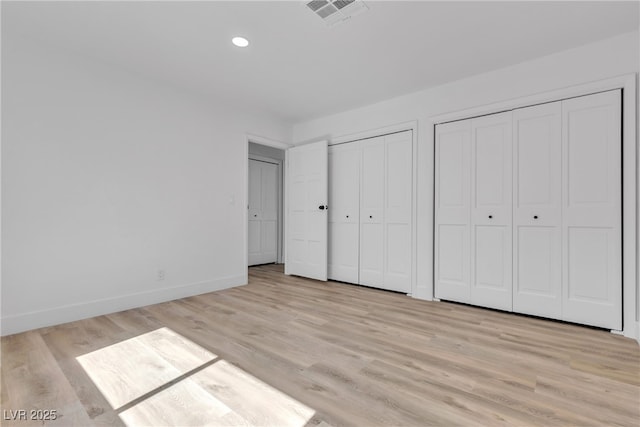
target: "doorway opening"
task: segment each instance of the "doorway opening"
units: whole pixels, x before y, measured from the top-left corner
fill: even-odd
[[[285,150],[249,141],[248,146],[248,191],[247,206],[248,212],[247,236],[248,266],[277,263],[283,263],[283,165],[285,157]]]

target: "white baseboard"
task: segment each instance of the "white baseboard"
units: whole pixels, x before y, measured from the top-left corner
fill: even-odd
[[[1,335],[3,336],[40,328],[69,322],[140,307],[224,289],[245,284],[249,281],[245,273],[244,275],[232,276],[189,284],[130,294],[104,299],[57,307],[45,310],[29,312],[16,315],[3,317],[1,323]]]
[[[430,289],[423,287],[416,287],[415,292],[411,294],[411,297],[414,298],[428,301],[432,301],[433,299],[432,293]]]
[[[640,343],[639,328],[639,322],[636,321],[632,323],[626,323],[625,321],[624,327],[620,334],[628,338],[634,339]]]

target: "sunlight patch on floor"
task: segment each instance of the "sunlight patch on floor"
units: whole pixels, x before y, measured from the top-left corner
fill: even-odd
[[[302,427],[314,415],[315,411],[224,360],[220,360],[190,377],[137,404],[119,415],[128,426],[139,425],[156,425],[160,423],[164,425],[199,426],[203,425],[230,426],[281,426]]]
[[[167,328],[162,328],[77,357],[77,360],[125,424],[129,426],[142,425],[262,425],[302,427],[313,417],[315,411],[187,339]]]
[[[217,356],[167,328],[161,328],[139,336],[126,340],[78,357],[77,360],[113,408],[116,409],[173,380],[207,362],[214,360]]]

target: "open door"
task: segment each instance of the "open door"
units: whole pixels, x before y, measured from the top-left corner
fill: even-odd
[[[296,275],[326,281],[327,277],[327,229],[328,217],[327,213],[328,183],[328,149],[326,140],[287,149],[286,154],[286,178],[287,196],[286,225],[286,247],[285,274]]]

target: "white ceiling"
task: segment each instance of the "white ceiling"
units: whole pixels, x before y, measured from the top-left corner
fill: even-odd
[[[349,109],[513,64],[636,29],[639,25],[639,2],[596,2],[437,2],[365,1],[371,10],[331,29],[299,1],[217,2],[3,2],[2,7],[2,38],[18,34],[45,41],[125,68],[153,79],[229,103],[266,111],[292,123]],[[229,42],[233,35],[242,35],[251,40],[250,48],[238,49]]]

